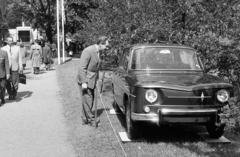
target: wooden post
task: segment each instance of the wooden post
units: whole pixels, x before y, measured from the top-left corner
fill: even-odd
[[[98,89],[97,85],[99,84],[96,84],[96,87],[94,93],[94,98],[95,112],[95,127],[97,128],[98,127],[97,120],[98,116],[97,118],[97,102],[98,96],[97,98],[98,93]]]
[[[105,75],[105,71],[104,71],[102,76],[101,83],[100,93],[102,93],[104,81]]]

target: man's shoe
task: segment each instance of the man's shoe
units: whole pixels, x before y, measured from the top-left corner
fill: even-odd
[[[82,125],[87,125],[88,124],[88,120],[86,119],[82,119]]]
[[[99,123],[100,123],[100,117],[97,117],[96,122]]]
[[[87,125],[89,123],[86,121],[84,122],[83,120],[82,125]]]
[[[13,95],[9,95],[9,100],[13,100]]]
[[[13,95],[12,100],[17,100],[17,98],[18,97],[14,96]]]
[[[89,126],[96,127],[96,123],[94,122],[90,123],[87,124],[91,125]],[[97,123],[97,127],[102,125],[101,124],[101,123]]]
[[[5,100],[3,98],[1,101],[2,106],[4,103],[5,105]]]

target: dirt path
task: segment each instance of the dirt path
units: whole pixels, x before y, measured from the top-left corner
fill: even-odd
[[[41,74],[37,75],[33,75],[29,66],[29,61],[27,64],[27,68],[24,72],[27,76],[27,85],[20,84],[18,97],[17,101],[9,101],[7,96],[5,97],[6,103],[0,109],[0,128],[1,132],[0,137],[0,156],[7,157],[75,157],[71,144],[67,140],[67,129],[65,125],[63,113],[63,107],[61,103],[55,70],[49,71],[41,71]]]

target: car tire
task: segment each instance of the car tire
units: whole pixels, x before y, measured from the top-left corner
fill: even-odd
[[[116,113],[117,112],[122,112],[115,100],[113,102],[113,107]]]
[[[138,136],[138,127],[137,123],[132,121],[131,118],[131,108],[130,103],[127,99],[126,110],[126,115],[125,113],[126,121],[126,132],[129,139],[136,139]]]
[[[215,139],[217,139],[221,137],[222,137],[223,133],[224,135],[225,128],[224,130],[225,126],[226,125],[215,126],[217,125],[207,125],[206,127],[208,132],[210,136],[211,137]]]

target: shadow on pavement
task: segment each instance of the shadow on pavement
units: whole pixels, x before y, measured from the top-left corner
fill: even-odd
[[[18,92],[17,96],[17,100],[9,100],[8,97],[9,96],[6,92],[5,99],[6,103],[19,102],[23,99],[30,97],[31,97],[31,96],[33,92],[29,91],[21,91],[23,92]]]
[[[18,102],[22,100],[24,98],[26,98],[31,97],[31,96],[33,92],[29,91],[25,91],[21,92],[18,92],[17,98],[16,102]]]

